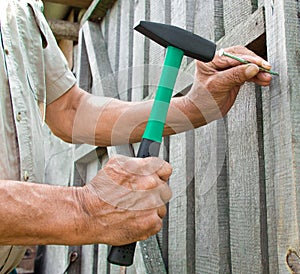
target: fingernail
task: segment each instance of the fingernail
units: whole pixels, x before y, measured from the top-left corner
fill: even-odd
[[[269,62],[265,61],[262,62],[262,67],[267,68],[265,69],[270,69],[271,68],[271,64]]]
[[[251,78],[255,76],[259,71],[259,69],[257,65],[251,64],[249,65],[248,65],[245,71],[246,76],[249,78]]]

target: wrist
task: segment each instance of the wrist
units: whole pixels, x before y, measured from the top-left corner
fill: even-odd
[[[107,231],[109,224],[106,224],[105,219],[105,212],[103,212],[104,205],[103,201],[99,199],[93,188],[93,187],[90,183],[82,187],[74,187],[73,191],[76,202],[78,209],[78,216],[77,221],[74,222],[75,228],[74,232],[76,240],[79,244],[106,243],[105,235],[105,231]]]
[[[193,84],[189,93],[185,96],[188,104],[189,104],[189,108],[188,108],[191,113],[193,123],[195,127],[199,127],[205,125],[214,120],[222,118],[223,116],[217,101],[213,96],[211,92],[201,83],[196,79]]]

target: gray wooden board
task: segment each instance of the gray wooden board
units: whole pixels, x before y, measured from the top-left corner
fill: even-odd
[[[119,60],[117,76],[117,82],[119,93],[119,97],[123,100],[128,101],[131,97],[131,82],[130,71],[132,66],[133,30],[133,1],[120,1],[121,8],[120,19],[119,56]]]
[[[97,95],[101,95],[105,94],[108,97],[118,98],[117,89],[115,79],[113,74],[106,47],[104,39],[99,24],[91,22],[86,22],[82,27],[84,34],[85,42],[87,46],[87,51],[88,57],[93,79],[93,94]]]
[[[299,3],[295,1],[281,1],[271,2],[265,1],[268,56],[271,63],[274,64],[274,69],[279,71],[280,76],[274,79],[269,91],[263,97],[263,102],[265,109],[264,121],[265,129],[265,142],[266,172],[269,238],[270,269],[279,273],[286,273],[288,269],[286,262],[286,256],[289,252],[289,249],[294,249],[299,253],[299,141],[299,80],[299,17]]]
[[[162,67],[164,59],[165,50],[162,46],[151,40],[149,40],[149,62],[148,77],[146,85],[148,85],[148,94],[154,94],[158,85],[160,74]],[[152,0],[150,3],[150,21],[162,23],[165,23],[165,0]]]
[[[186,217],[187,204],[186,189],[186,166],[185,133],[170,136],[170,155],[169,161],[173,168],[173,172],[169,182],[170,186],[172,190],[173,196],[169,204],[169,273],[187,273],[186,239],[187,226]]]
[[[234,106],[228,115],[228,153],[229,189],[230,217],[230,238],[231,248],[232,270],[235,273],[261,273],[263,269],[261,262],[260,222],[259,177],[259,162],[257,134],[256,111],[255,89],[253,85],[247,84],[241,91]]]
[[[265,266],[262,265],[261,228],[260,217],[261,212],[260,203],[260,184],[259,161],[259,148],[257,132],[257,118],[255,89],[254,85],[247,84],[242,89],[233,107],[227,116],[228,120],[228,158],[230,221],[230,236],[231,258],[232,273],[259,273],[263,272]],[[224,22],[225,34],[228,34],[232,29],[251,17],[253,9],[253,5],[252,1],[225,0],[224,3]]]
[[[84,30],[80,29],[79,34],[78,54],[77,59],[76,77],[78,82],[78,85],[83,89],[88,92],[90,92],[92,84],[91,77],[91,73],[90,66],[88,60],[86,45],[85,43],[83,31]]]
[[[230,273],[230,268],[229,226],[228,221],[229,217],[227,177],[225,157],[227,148],[226,139],[226,127],[225,120],[221,120],[209,124],[195,131],[195,224],[196,236],[195,240],[196,246],[196,259],[195,263],[196,273]],[[199,1],[196,5],[195,16],[195,29],[196,33],[204,37],[213,41],[219,38],[219,33],[223,33],[223,14],[220,16],[220,9],[222,12],[223,3],[212,1],[203,2]],[[222,21],[219,17],[222,16]]]
[[[118,1],[112,8],[109,13],[109,17],[107,19],[106,17],[107,31],[107,37],[104,38],[107,40],[107,45],[109,45],[107,48],[109,58],[112,70],[114,73],[118,71],[119,61],[119,46],[120,24],[120,5],[121,1]]]
[[[216,129],[217,123],[212,123],[195,131],[195,201],[195,224],[196,236],[195,240],[196,244],[196,273],[219,273],[219,255],[218,249],[219,245],[218,224],[217,194],[216,183],[217,176],[216,165]]]
[[[139,101],[143,100],[144,94],[144,90],[145,86],[144,83],[145,79],[145,75],[147,68],[148,63],[146,59],[149,53],[145,46],[145,36],[141,34],[136,31],[133,31],[133,58],[132,81],[132,95],[131,97],[132,101]],[[135,24],[142,20],[146,20],[146,0],[142,0],[137,2],[134,8],[134,20]]]
[[[239,24],[244,21],[251,15],[252,11],[252,1],[250,0],[246,0],[242,1],[238,0],[225,0],[223,1],[224,9],[224,24],[225,34],[226,34],[233,28]]]
[[[226,35],[221,38],[218,42],[218,46],[219,45],[223,47],[227,47],[235,45],[247,45],[265,33],[265,25],[264,8],[260,6],[254,13],[246,17],[244,21],[242,21],[237,25],[233,25],[230,29],[226,31]]]

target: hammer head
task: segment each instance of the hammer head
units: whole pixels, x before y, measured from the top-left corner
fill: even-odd
[[[212,60],[215,54],[216,48],[216,44],[192,33],[183,29],[173,26],[164,24],[145,21],[141,21],[134,29],[138,31],[159,44],[165,47],[172,46],[180,49],[185,53],[183,54],[187,56],[201,61],[208,62]]]

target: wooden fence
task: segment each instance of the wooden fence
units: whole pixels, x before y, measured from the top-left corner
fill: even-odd
[[[168,206],[168,213],[161,232],[138,245],[134,265],[127,269],[107,264],[106,259],[108,247],[103,245],[94,245],[78,247],[47,247],[44,273],[62,273],[68,263],[68,253],[73,250],[79,252],[79,259],[71,265],[69,273],[244,273],[300,273],[299,247],[300,211],[300,80],[300,31],[300,15],[299,0],[205,0],[118,0],[100,23],[87,22],[81,29],[78,50],[78,61],[76,73],[80,86],[95,94],[135,101],[152,96],[158,81],[158,68],[163,63],[164,49],[132,30],[134,26],[140,19],[176,25],[216,42],[219,48],[234,45],[243,44],[268,60],[281,75],[273,79],[270,87],[264,89],[249,82],[242,88],[234,106],[225,118],[193,131],[179,134],[164,139],[161,156],[173,165],[173,174],[169,182],[174,195]],[[63,172],[71,175],[70,184],[80,185],[92,178],[113,153],[131,154],[131,149],[127,146],[106,149],[83,145],[74,147],[73,159],[74,167]],[[193,78],[194,62],[189,59],[184,59],[174,95],[178,94],[191,83]],[[56,157],[49,157],[48,178],[56,178],[50,167],[61,160]]]

